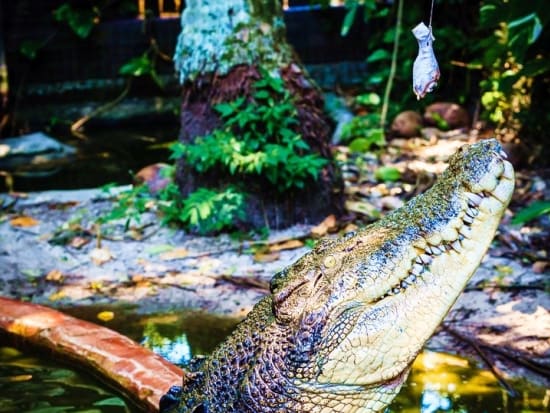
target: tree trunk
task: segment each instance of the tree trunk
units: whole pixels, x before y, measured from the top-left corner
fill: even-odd
[[[319,89],[309,77],[286,41],[282,9],[279,0],[196,0],[188,2],[182,16],[182,31],[179,38],[175,56],[176,68],[179,72],[183,90],[180,141],[185,144],[193,143],[197,137],[205,136],[223,124],[214,106],[219,103],[233,101],[241,96],[250,99],[252,85],[261,78],[261,71],[282,78],[285,86],[294,98],[297,114],[296,130],[308,144],[311,152],[319,155],[329,161],[316,179],[311,178],[302,189],[292,188],[285,191],[278,191],[260,178],[219,170],[200,173],[182,158],[177,161],[177,181],[183,195],[188,195],[199,187],[217,188],[221,189],[234,183],[243,186],[247,189],[246,216],[239,224],[242,228],[253,228],[267,227],[273,229],[283,228],[298,223],[317,223],[331,213],[339,214],[342,209],[341,181],[334,164],[329,145],[331,128],[323,111],[323,99]]]

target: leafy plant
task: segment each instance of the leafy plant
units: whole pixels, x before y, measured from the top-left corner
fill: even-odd
[[[484,28],[492,28],[493,32],[478,44],[482,52],[481,62],[487,76],[480,84],[482,91],[481,101],[485,109],[485,116],[500,128],[504,127],[517,133],[521,126],[521,115],[529,109],[531,104],[531,97],[534,77],[550,72],[550,59],[544,57],[542,52],[543,44],[539,40],[544,26],[548,19],[543,20],[544,10],[543,1],[525,2],[518,0],[512,0],[504,3],[496,0],[490,0],[483,3],[480,9],[480,26]]]
[[[512,220],[512,224],[517,225],[525,224],[525,223],[537,218],[541,216],[550,214],[550,201],[536,201],[524,208],[519,211]]]
[[[173,158],[185,157],[188,164],[193,166],[198,172],[205,172],[217,168],[232,175],[264,177],[276,190],[282,191],[292,188],[303,188],[308,179],[316,179],[328,161],[315,153],[310,153],[310,147],[294,129],[297,113],[290,94],[285,88],[282,79],[270,75],[264,71],[261,79],[254,83],[250,101],[242,96],[234,101],[217,104],[214,108],[220,115],[223,125],[208,135],[196,139],[194,143],[185,145],[179,143],[172,146]]]
[[[211,190],[206,188],[199,188],[188,196],[183,202],[183,208],[181,211],[180,219],[199,232],[204,234],[205,233],[217,232],[223,229],[230,228],[234,226],[236,220],[244,218],[245,214],[244,204],[245,202],[245,195],[237,189],[233,187],[229,187],[222,191]]]
[[[119,74],[126,76],[136,77],[145,76],[150,76],[157,85],[161,88],[163,87],[163,84],[157,73],[154,58],[150,57],[151,48],[142,55],[131,59],[120,67]]]
[[[394,182],[400,179],[401,178],[401,174],[397,168],[386,166],[382,166],[377,169],[375,173],[375,176],[377,180],[385,182]]]
[[[88,37],[99,17],[99,11],[97,7],[80,9],[75,8],[68,2],[63,4],[52,12],[56,21],[66,23],[77,36],[83,39]]]
[[[106,214],[99,217],[98,222],[100,224],[104,224],[110,221],[122,219],[125,219],[125,228],[127,229],[130,225],[132,221],[139,223],[142,214],[148,210],[151,206],[150,202],[152,199],[151,195],[146,185],[139,185],[141,186],[136,186],[129,190],[120,192],[116,196],[117,201],[113,208]],[[116,184],[109,184],[102,187],[103,192],[110,193]]]
[[[354,152],[366,152],[371,150],[375,147],[383,147],[386,143],[384,131],[379,125],[380,114],[376,113],[367,113],[369,114],[355,116],[352,120],[343,127],[342,132],[342,139],[349,143],[350,150]]]

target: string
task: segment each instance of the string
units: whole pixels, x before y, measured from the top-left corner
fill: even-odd
[[[428,26],[431,32],[432,26],[432,19],[433,15],[434,1],[436,0],[432,0],[431,2],[431,6],[429,22],[429,26]]]

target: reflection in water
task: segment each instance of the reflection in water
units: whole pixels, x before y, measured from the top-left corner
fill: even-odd
[[[456,356],[426,351],[416,359],[410,375],[402,391],[385,413],[541,413],[549,411],[550,392],[526,382],[513,383],[521,397],[510,398],[489,371],[478,368],[467,360]],[[0,350],[0,412],[25,411],[44,412],[39,408],[46,407],[48,412],[121,412],[130,411],[123,401],[91,379],[59,366],[47,360],[21,355],[23,361],[7,364]],[[116,318],[103,324],[128,336],[157,352],[175,364],[186,365],[194,355],[208,355],[234,328],[238,320],[193,312],[166,313],[155,315],[141,315],[129,308],[86,307],[68,311],[73,315],[98,323],[96,316],[99,312],[109,310],[114,312]],[[29,388],[30,376],[34,382],[34,386]],[[22,401],[31,404],[22,405]]]
[[[451,408],[452,404],[450,400],[446,397],[434,390],[425,390],[422,394],[420,404],[420,409],[421,413],[434,413],[438,411],[447,411]]]
[[[409,377],[402,390],[390,407],[387,413],[439,413],[443,412],[458,413],[491,413],[495,412],[512,413],[537,413],[548,412],[548,401],[544,389],[525,382],[515,382],[514,386],[522,396],[513,398],[502,388],[491,372],[478,368],[466,359],[460,357],[447,354],[428,351],[423,351],[414,363]]]
[[[153,351],[172,363],[180,366],[187,365],[191,360],[193,356],[191,347],[187,338],[187,334],[184,333],[174,337],[170,338],[162,336],[158,331],[155,324],[150,322],[146,324],[143,335],[143,338],[140,342],[141,345]]]
[[[92,378],[73,370],[61,366],[53,361],[26,355],[11,347],[0,347],[0,413],[22,412],[31,413],[62,413],[66,412],[97,413],[123,413],[132,411],[124,400],[103,384]]]

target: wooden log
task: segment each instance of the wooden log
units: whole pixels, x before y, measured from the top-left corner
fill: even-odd
[[[74,363],[113,385],[145,411],[158,413],[159,399],[170,387],[181,383],[184,372],[161,357],[128,338],[107,328],[83,321],[43,306],[0,297],[0,329],[16,339],[15,341],[37,346],[60,358]]]

